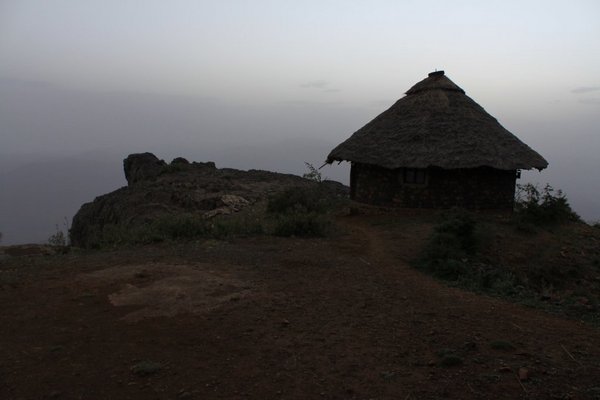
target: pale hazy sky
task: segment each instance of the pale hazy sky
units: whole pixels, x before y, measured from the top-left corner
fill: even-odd
[[[109,150],[120,155],[148,149],[165,158],[180,154],[199,161],[208,156],[236,167],[262,167],[302,174],[302,159],[319,163],[333,147],[388,107],[428,73],[439,68],[506,127],[550,161],[550,168],[534,178],[565,189],[589,218],[600,218],[600,181],[596,176],[600,164],[600,0],[540,1],[375,1],[320,1],[82,0],[0,0],[0,168],[22,153],[74,154]],[[299,152],[298,141],[313,141],[312,152]],[[267,152],[274,142],[278,150]]]
[[[45,81],[70,87],[97,90],[124,90],[182,94],[248,102],[293,101],[316,101],[357,103],[397,97],[414,82],[436,68],[447,70],[450,76],[480,98],[497,98],[499,102],[554,101],[568,97],[573,88],[598,85],[597,74],[600,69],[600,4],[597,0],[583,1],[401,1],[295,1],[103,0],[3,0],[0,5],[0,72],[4,77]]]

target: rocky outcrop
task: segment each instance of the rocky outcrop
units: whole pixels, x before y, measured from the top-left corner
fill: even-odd
[[[146,152],[148,153],[133,154],[129,155],[123,162],[125,176],[129,186],[143,180],[151,180],[160,175],[166,165],[165,161],[158,159],[154,154]]]
[[[98,232],[102,232],[105,226],[121,229],[128,229],[148,223],[166,216],[175,216],[179,214],[192,214],[207,218],[214,218],[219,216],[238,212],[286,188],[294,186],[309,186],[317,183],[298,176],[259,170],[244,171],[226,168],[218,169],[213,162],[189,162],[181,157],[168,164],[149,153],[129,155],[124,161],[124,170],[129,185],[113,192],[98,197],[92,202],[84,204],[74,217],[70,231],[71,242],[74,246],[89,247]],[[335,182],[328,181],[322,184],[341,194],[347,193],[347,187]]]

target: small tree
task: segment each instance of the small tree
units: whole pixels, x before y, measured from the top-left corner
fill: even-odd
[[[55,225],[56,233],[52,234],[48,239],[48,244],[54,246],[63,247],[67,246],[68,239],[66,234],[59,228],[58,224]],[[64,217],[63,224],[67,233],[69,230],[69,226],[68,221],[66,217]]]
[[[538,224],[547,224],[558,223],[568,221],[579,221],[580,217],[573,211],[564,193],[560,190],[555,190],[552,186],[548,184],[540,191],[536,185],[529,183],[525,185],[517,185],[515,208],[518,217],[526,222]]]
[[[303,178],[311,180],[319,183],[322,182],[322,175],[320,171],[311,164],[307,162],[305,162],[306,167],[309,171],[307,173],[303,174]]]
[[[58,228],[58,224],[57,227],[57,232],[49,237],[48,239],[48,243],[53,246],[63,247],[66,246],[66,237],[64,233],[60,230]]]

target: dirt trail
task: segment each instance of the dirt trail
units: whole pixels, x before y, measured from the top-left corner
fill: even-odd
[[[425,224],[408,224],[392,231],[374,225],[368,216],[340,218],[340,234],[328,239],[290,239],[260,237],[221,242],[212,241],[40,259],[0,264],[0,303],[5,305],[0,316],[0,399],[374,399],[594,399],[600,397],[600,331],[583,324],[496,299],[449,288],[411,268],[408,263],[416,255],[430,228]],[[160,369],[148,375],[136,375],[131,368],[146,360],[160,364]]]

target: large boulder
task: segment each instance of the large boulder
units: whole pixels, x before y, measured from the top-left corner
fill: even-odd
[[[123,162],[125,176],[129,186],[140,181],[148,180],[152,180],[161,174],[167,164],[163,160],[159,160],[154,154],[147,152],[146,153],[130,154]]]

